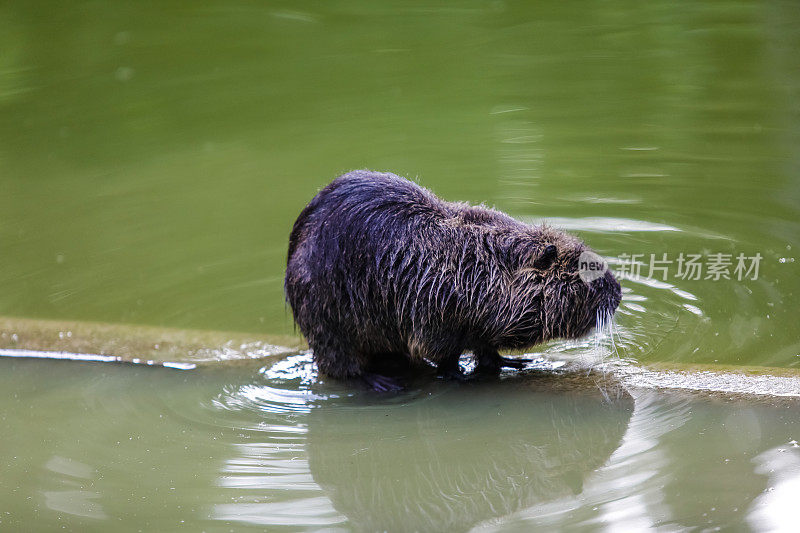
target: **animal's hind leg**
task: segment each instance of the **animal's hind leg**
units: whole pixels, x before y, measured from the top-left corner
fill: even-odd
[[[368,357],[368,364],[365,366],[367,371],[390,376],[408,376],[414,373],[419,365],[414,363],[406,354],[399,352],[382,352],[373,354]]]
[[[403,388],[397,380],[369,367],[369,358],[355,351],[330,344],[325,345],[310,343],[314,354],[314,358],[320,373],[339,379],[359,379],[363,381],[372,389],[381,392],[399,391]]]
[[[413,365],[407,356],[403,353],[387,352],[371,354],[366,357],[367,362],[364,369],[361,374],[361,378],[374,390],[381,392],[399,391],[404,388],[403,384],[412,374]]]
[[[353,351],[342,347],[337,343],[313,341],[309,338],[309,344],[312,349],[314,360],[318,368],[321,373],[331,377],[342,379],[352,378],[360,376],[364,368],[364,361]]]

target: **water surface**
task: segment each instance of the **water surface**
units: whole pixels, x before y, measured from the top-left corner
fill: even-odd
[[[662,525],[670,530],[750,525],[760,530],[797,523],[793,501],[800,469],[800,423],[796,403],[718,403],[682,395],[633,389],[632,396],[608,382],[587,389],[565,387],[563,378],[529,374],[480,383],[423,382],[399,395],[382,395],[336,384],[315,382],[310,356],[300,354],[262,371],[175,371],[86,363],[4,360],[0,381],[4,395],[0,491],[3,495],[0,525],[13,530],[64,528],[85,531],[194,530],[331,529],[364,531],[469,530],[529,531],[531,527],[633,530]]]

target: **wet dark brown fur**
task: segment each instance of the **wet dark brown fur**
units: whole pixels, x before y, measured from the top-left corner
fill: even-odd
[[[395,383],[371,371],[389,359],[435,364],[441,373],[459,378],[458,357],[469,350],[476,355],[479,373],[497,373],[502,366],[519,367],[519,362],[499,356],[498,350],[525,348],[553,338],[574,338],[586,335],[596,322],[598,313],[613,314],[621,298],[620,286],[610,272],[587,285],[578,275],[578,257],[588,248],[577,238],[549,227],[528,225],[490,208],[443,201],[426,189],[393,174],[361,170],[344,174],[322,189],[300,214],[290,235],[285,291],[295,319],[313,351],[320,372],[338,378],[361,377],[378,390],[394,388]]]

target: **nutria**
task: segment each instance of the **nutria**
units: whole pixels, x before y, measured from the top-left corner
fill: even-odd
[[[458,359],[465,350],[475,353],[478,374],[497,374],[502,367],[522,368],[525,361],[501,357],[497,350],[522,349],[553,338],[575,338],[587,334],[600,316],[613,314],[621,298],[620,286],[609,270],[589,283],[582,281],[578,271],[579,255],[589,249],[575,237],[549,227],[528,225],[494,209],[444,201],[428,190],[394,174],[360,170],[341,175],[320,191],[300,213],[290,236],[284,289],[296,322],[311,347],[320,373],[336,378],[361,378],[378,391],[400,389],[399,383],[378,371],[390,361],[433,364],[443,376],[464,379]]]

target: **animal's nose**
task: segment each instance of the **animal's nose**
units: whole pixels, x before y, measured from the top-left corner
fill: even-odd
[[[613,308],[612,311],[618,306],[621,300],[622,293],[621,292],[621,286],[611,271],[607,270],[604,276],[595,281],[601,281],[601,285],[597,289],[607,293],[610,301]]]
[[[610,269],[609,269],[605,271],[604,279],[607,283],[613,287],[617,287],[618,288],[620,287],[619,283],[615,277]]]
[[[592,281],[591,286],[593,290],[601,293],[606,292],[614,299],[618,300],[621,295],[621,286],[609,269],[603,275]]]

